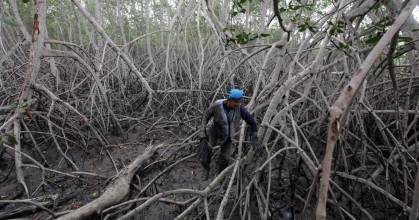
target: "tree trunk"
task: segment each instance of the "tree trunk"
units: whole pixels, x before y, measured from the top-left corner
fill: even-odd
[[[343,129],[342,128],[345,124],[345,120],[354,99],[365,79],[370,68],[379,57],[385,48],[390,42],[394,35],[395,35],[411,14],[414,8],[417,4],[417,0],[410,0],[394,23],[387,31],[369,54],[357,71],[354,74],[350,82],[344,88],[340,95],[330,109],[330,115],[327,142],[325,155],[322,164],[321,180],[319,186],[319,193],[316,212],[316,220],[326,220],[326,206],[329,188],[329,182],[333,157],[333,151],[339,136]]]

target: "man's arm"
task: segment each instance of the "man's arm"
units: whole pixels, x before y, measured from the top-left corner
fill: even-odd
[[[214,107],[215,107],[213,103],[205,112],[204,115],[202,122],[201,129],[202,129],[201,132],[201,136],[204,137],[206,136],[206,126],[209,120],[213,117],[214,111]]]
[[[257,124],[255,119],[254,118],[248,111],[245,107],[241,106],[240,107],[240,111],[241,117],[250,127],[252,132],[257,132]]]
[[[263,148],[263,147],[258,140],[257,133],[257,126],[256,121],[252,115],[248,112],[246,108],[241,106],[240,109],[240,111],[242,119],[246,121],[246,123],[250,125],[251,129],[251,133],[250,135],[251,141],[255,150],[258,152],[259,152],[264,149]]]

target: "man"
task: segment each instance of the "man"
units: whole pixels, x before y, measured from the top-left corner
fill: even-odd
[[[211,147],[219,145],[221,149],[217,162],[218,166],[218,173],[228,166],[231,154],[233,150],[232,145],[232,137],[239,131],[240,123],[240,119],[243,119],[250,126],[251,134],[251,141],[255,148],[260,148],[257,138],[257,127],[255,119],[251,115],[245,107],[241,106],[241,102],[244,95],[243,89],[230,89],[227,99],[216,100],[207,110],[203,119],[201,136],[200,151],[201,161],[205,170],[204,179],[207,179],[209,175],[211,151],[209,147]]]

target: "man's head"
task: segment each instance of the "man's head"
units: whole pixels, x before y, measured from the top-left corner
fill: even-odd
[[[239,89],[231,89],[229,92],[227,100],[227,107],[231,108],[235,108],[239,107],[242,99],[244,95],[244,94],[243,90]]]

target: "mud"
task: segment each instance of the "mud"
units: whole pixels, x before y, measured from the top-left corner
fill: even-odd
[[[110,178],[116,174],[114,166],[106,151],[111,155],[118,170],[129,164],[137,155],[141,154],[148,145],[164,142],[169,144],[179,142],[179,134],[183,131],[174,127],[162,132],[144,129],[138,125],[127,134],[119,136],[109,136],[110,145],[105,147],[91,146],[84,150],[77,146],[71,146],[67,153],[77,165],[81,171],[94,173],[109,178],[107,179],[83,175],[78,179],[68,177],[58,174],[47,172],[42,186],[34,193],[42,182],[42,178],[40,169],[29,167],[23,168],[27,185],[32,198],[40,197],[48,195],[57,195],[55,202],[46,206],[55,212],[77,208],[91,201],[99,196],[105,188]],[[197,158],[192,158],[177,166],[158,180],[154,187],[150,187],[145,196],[151,195],[148,191],[154,193],[180,188],[203,189],[209,181],[202,181],[201,168]],[[17,183],[14,171],[14,157],[13,152],[8,150],[4,155],[0,163],[0,180],[6,179],[0,185],[0,199],[5,200],[26,198],[24,191]],[[135,218],[148,219],[172,219],[182,211],[178,206],[161,203],[156,203],[143,212],[138,214]],[[61,157],[54,145],[40,146],[51,168],[70,174],[74,169]],[[145,170],[140,170],[139,174],[143,185],[173,161],[194,151],[194,145],[189,145],[178,155],[174,155],[170,162],[164,161],[156,164]],[[0,205],[0,213],[6,213],[29,205],[16,204]],[[16,217],[28,217],[32,219],[45,219],[49,216],[44,212],[37,212],[33,214],[16,215]],[[34,157],[37,161],[43,161],[29,145],[23,145],[23,151]],[[166,155],[170,155],[175,151],[175,147],[171,149],[162,149],[166,151]],[[23,164],[33,164],[29,159],[23,158]],[[186,200],[191,197],[177,197],[177,199]],[[187,133],[182,135],[186,137]]]

